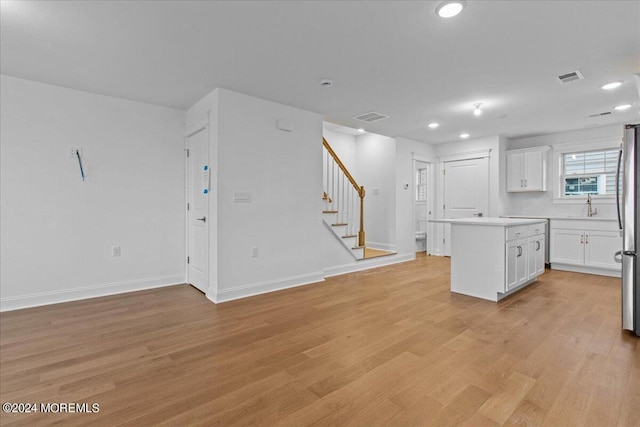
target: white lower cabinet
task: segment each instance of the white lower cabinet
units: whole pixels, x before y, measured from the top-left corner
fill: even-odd
[[[526,238],[506,242],[506,270],[505,291],[508,291],[525,283],[534,279],[544,272],[545,264],[545,239],[544,235],[536,235],[531,231],[525,234]]]
[[[551,244],[550,253],[550,261],[553,269],[557,269],[615,276],[619,276],[621,267],[614,260],[614,254],[622,248],[622,240],[615,221],[595,220],[558,220],[552,219],[550,233]]]

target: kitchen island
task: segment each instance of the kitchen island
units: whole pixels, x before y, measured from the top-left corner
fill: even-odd
[[[497,301],[519,290],[535,281],[540,274],[544,273],[545,263],[545,220],[537,219],[523,219],[480,217],[476,218],[443,219],[430,222],[451,223],[451,291],[493,301]]]

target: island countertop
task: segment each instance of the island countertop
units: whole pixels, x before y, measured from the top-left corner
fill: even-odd
[[[498,226],[506,227],[513,226],[537,224],[545,221],[539,218],[511,218],[489,217],[474,217],[472,218],[444,219],[439,219],[429,220],[429,222],[471,225]]]

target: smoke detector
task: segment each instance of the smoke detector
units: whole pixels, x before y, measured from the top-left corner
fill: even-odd
[[[558,76],[558,78],[561,82],[562,83],[567,83],[578,80],[584,79],[584,77],[581,72],[576,70],[577,71],[575,71]]]
[[[389,118],[389,116],[374,112],[368,112],[352,117],[355,119],[363,122],[370,123]]]

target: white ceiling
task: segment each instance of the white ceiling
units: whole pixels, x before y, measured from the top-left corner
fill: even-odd
[[[435,1],[245,1],[235,2],[189,1],[15,1],[1,1],[1,73],[91,92],[186,109],[217,86],[320,113],[332,122],[394,137],[400,136],[432,143],[458,140],[460,131],[468,131],[472,138],[501,134],[512,138],[639,120],[639,94],[633,75],[640,72],[640,1],[524,1],[468,1],[466,9],[456,18],[445,20],[435,16]],[[365,126],[351,117],[371,110],[391,117]],[[556,76],[579,69],[586,79],[563,85]],[[630,110],[596,118],[587,117],[625,103],[634,104]],[[607,93],[599,87],[612,80],[625,80],[619,89]],[[472,116],[473,103],[484,102],[484,114],[478,118]],[[331,89],[319,86],[323,77],[336,81]],[[426,128],[431,119],[441,123],[436,131]]]

